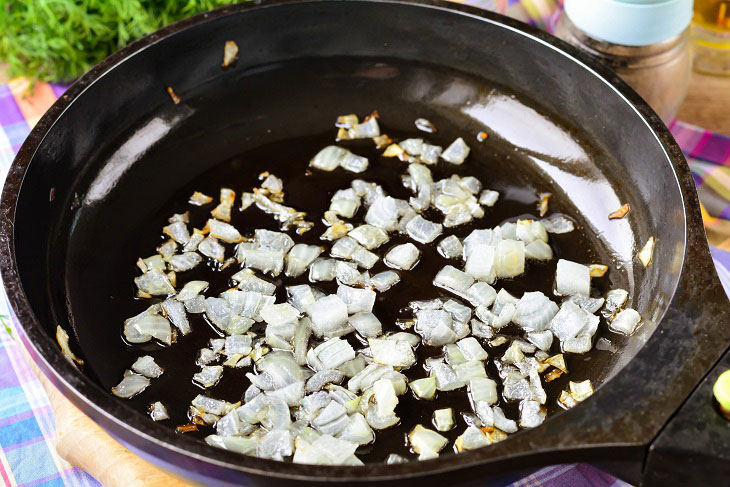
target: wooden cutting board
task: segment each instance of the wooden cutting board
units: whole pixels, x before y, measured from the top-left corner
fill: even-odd
[[[105,487],[179,487],[191,485],[167,473],[135,455],[111,437],[63,396],[38,369],[27,354],[26,359],[38,377],[47,394],[54,413],[56,426],[56,448],[59,456],[72,465],[85,471],[95,478]]]

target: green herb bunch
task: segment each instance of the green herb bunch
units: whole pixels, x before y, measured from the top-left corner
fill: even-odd
[[[78,77],[105,57],[128,43],[176,20],[221,6],[236,3],[238,0],[6,0],[0,7],[0,60],[9,65],[9,76],[24,76],[34,81],[38,80],[59,82],[70,81]]]

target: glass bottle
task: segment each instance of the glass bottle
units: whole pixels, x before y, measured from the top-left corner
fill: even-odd
[[[694,69],[699,72],[718,75],[730,75],[730,0],[695,0],[694,13],[692,24],[692,34],[694,46]]]
[[[692,0],[565,0],[565,10],[556,25],[555,34],[570,43],[592,54],[618,74],[641,95],[666,123],[670,122],[676,115],[686,95],[689,84],[692,66],[689,25],[692,14]]]

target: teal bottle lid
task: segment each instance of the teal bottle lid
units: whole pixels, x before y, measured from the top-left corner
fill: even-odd
[[[643,46],[658,43],[674,37],[686,29],[692,19],[693,0],[565,0],[564,6],[567,16],[578,28],[593,38],[611,43],[632,46]]]

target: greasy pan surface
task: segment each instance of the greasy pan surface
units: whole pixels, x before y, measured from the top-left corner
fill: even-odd
[[[24,327],[24,339],[38,363],[78,406],[123,442],[154,461],[208,482],[282,483],[282,479],[368,481],[423,477],[435,482],[442,476],[452,482],[552,462],[596,459],[610,454],[613,460],[641,461],[644,449],[723,350],[729,333],[726,308],[705,244],[694,186],[682,155],[657,117],[619,80],[559,41],[488,13],[437,3],[299,1],[235,7],[179,23],[111,57],[73,86],[45,116],[21,150],[5,187],[2,204],[3,277],[13,308]],[[218,451],[156,424],[105,391],[121,375],[102,355],[120,348],[116,280],[129,281],[126,259],[142,228],[165,215],[169,199],[205,171],[259,146],[326,133],[338,112],[367,113],[376,107],[393,131],[409,130],[415,117],[426,116],[443,128],[443,140],[487,129],[490,142],[475,148],[472,158],[482,164],[485,184],[514,172],[514,180],[552,191],[589,234],[600,236],[589,245],[617,266],[612,283],[626,286],[647,323],[614,354],[600,354],[577,369],[602,387],[587,401],[533,429],[486,449],[421,463],[343,468],[283,464]],[[89,376],[82,376],[64,361],[51,338],[57,322],[73,330],[88,361]],[[659,240],[652,265],[646,271],[633,255],[652,234]],[[223,43],[231,38],[241,47],[237,64],[224,72],[220,67]],[[609,224],[606,215],[628,200],[633,218]],[[173,106],[164,87],[173,86],[184,102]]]

